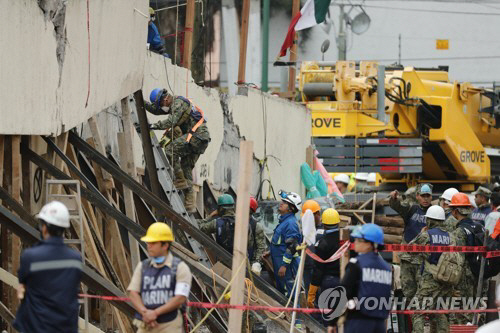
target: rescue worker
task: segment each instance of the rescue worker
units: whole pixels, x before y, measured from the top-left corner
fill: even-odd
[[[369,173],[367,179],[367,185],[370,186],[376,186],[376,173]]]
[[[471,218],[473,221],[479,223],[484,226],[486,217],[492,210],[489,200],[491,195],[491,191],[487,188],[480,186],[476,191],[472,193],[475,197],[475,202],[477,207],[472,211]]]
[[[346,174],[339,174],[334,177],[334,181],[336,184],[339,190],[342,194],[346,192],[348,192],[348,186],[350,182],[350,177]]]
[[[335,261],[327,263],[314,262],[314,266],[311,283],[308,289],[307,303],[309,308],[315,307],[315,299],[319,288],[322,291],[339,286],[340,282],[340,264],[339,260],[335,260]],[[339,248],[339,230],[338,225],[340,222],[340,217],[338,212],[332,208],[327,208],[322,215],[322,221],[324,228],[323,237],[315,242],[315,252],[321,259],[326,260],[330,258]],[[336,327],[337,318],[333,319],[325,322],[327,327]]]
[[[145,103],[146,110],[155,115],[169,115],[166,119],[159,121],[151,126],[151,129],[157,129],[166,130],[165,136],[170,138],[174,134],[173,141],[169,143],[165,150],[166,155],[172,165],[174,172],[175,180],[174,184],[178,190],[186,190],[185,195],[185,207],[188,212],[195,212],[195,194],[192,187],[192,171],[200,155],[204,153],[210,141],[210,137],[203,111],[189,100],[181,96],[173,96],[164,89],[157,88],[152,91],[150,95],[151,104]],[[165,112],[164,107],[169,109]]]
[[[404,230],[402,244],[406,244],[412,241],[426,225],[425,220],[425,213],[431,204],[432,196],[432,186],[429,184],[422,184],[417,187],[416,195],[417,203],[413,204],[409,201],[401,202],[397,190],[391,192],[389,204],[391,208],[400,214],[404,220]],[[404,296],[410,301],[415,295],[417,288],[417,282],[421,261],[419,257],[409,253],[401,252],[399,253],[401,272],[401,283]]]
[[[217,210],[216,217],[211,219],[199,221],[200,230],[210,235],[215,233],[216,242],[230,253],[233,254],[235,223],[235,202],[232,196],[228,194],[224,194],[219,197],[217,202],[218,206]],[[254,219],[250,216],[248,235],[248,239],[247,252],[249,260],[255,273],[260,274],[261,265],[260,262],[262,257],[266,250],[266,243],[264,231],[261,225]],[[259,265],[253,265],[257,263]]]
[[[436,309],[436,303],[440,297],[450,297],[452,294],[453,286],[444,282],[435,280],[432,273],[439,261],[441,253],[418,253],[417,256],[420,256],[423,262],[421,275],[415,297],[422,310],[432,310]],[[444,224],[446,218],[444,209],[438,205],[434,205],[429,208],[425,214],[427,230],[420,233],[410,244],[423,245],[433,245],[448,246],[456,244],[453,234],[447,231]],[[437,332],[448,332],[448,320],[446,314],[433,314],[429,316],[431,323],[431,327],[436,327]],[[414,332],[424,332],[426,314],[419,313],[412,315],[413,329]],[[432,299],[431,303],[426,302],[428,298]]]
[[[464,193],[459,192],[452,197],[452,200],[449,206],[453,209],[452,214],[457,221],[457,227],[454,233],[453,233],[456,239],[457,246],[463,246],[470,245],[471,243],[470,237],[474,238],[473,231],[479,229],[479,230],[483,229],[482,225],[475,222],[470,218],[472,207],[468,196]],[[477,286],[477,279],[472,271],[471,260],[474,254],[470,253],[465,255],[466,261],[462,278],[454,290],[454,296],[459,297],[474,297]],[[473,313],[458,313],[450,315],[450,321],[454,324],[462,324],[464,325],[473,320]]]
[[[390,265],[383,260],[378,253],[378,248],[384,244],[384,239],[383,230],[378,226],[371,223],[367,223],[360,228],[353,231],[351,235],[355,240],[354,245],[354,251],[358,253],[357,257],[351,258],[346,268],[345,274],[341,282],[346,291],[348,303],[347,321],[344,325],[344,333],[386,333],[386,327],[385,321],[388,316],[390,307],[378,306],[373,308],[366,305],[373,305],[373,302],[366,303],[362,301],[357,305],[353,299],[362,300],[369,298],[375,298],[378,300],[377,304],[390,304],[392,280],[392,271]]]
[[[299,195],[293,192],[287,192],[279,190],[281,201],[278,209],[279,215],[279,224],[275,227],[271,241],[270,250],[273,266],[275,280],[277,289],[286,295],[293,293],[293,284],[298,270],[298,266],[300,258],[298,253],[296,247],[302,243],[302,235],[300,231],[299,224],[295,215],[300,209],[301,199]]]
[[[356,184],[352,190],[352,192],[361,193],[364,191],[367,186],[368,174],[369,173],[362,172],[358,172],[360,173],[356,173],[355,176]]]
[[[485,228],[489,231],[489,235],[492,235],[494,231],[495,226],[497,222],[500,218],[500,210],[499,212],[500,204],[500,192],[493,192],[490,198],[492,212],[488,214],[485,220]]]
[[[27,333],[50,332],[61,332],[78,333],[78,315],[79,311],[78,296],[82,273],[82,259],[80,253],[65,245],[63,239],[64,230],[70,227],[70,217],[67,207],[59,201],[52,201],[44,206],[36,217],[39,222],[39,227],[42,241],[31,248],[24,250],[21,256],[18,274],[19,283],[17,295],[21,302],[13,326],[17,331]]]
[[[183,319],[179,312],[189,296],[192,276],[188,265],[170,253],[171,245],[174,240],[172,229],[164,222],[155,222],[149,226],[145,236],[140,239],[147,244],[147,248],[150,258],[139,263],[135,269],[130,283],[127,289],[132,304],[137,312],[133,323],[138,327],[138,333],[154,333],[183,332]]]
[[[303,216],[308,209],[313,213],[316,231],[316,243],[323,235],[324,231],[321,220],[321,208],[317,201],[311,199],[304,202],[302,206],[302,211],[301,216]],[[314,266],[314,260],[308,256],[306,256],[305,261],[303,278],[305,290],[308,290],[311,280],[312,273]],[[316,246],[312,245],[307,248],[315,254],[315,247]]]
[[[147,42],[149,45],[149,49],[154,52],[157,53],[162,54],[165,52],[165,48],[164,43],[159,33],[158,29],[154,23],[156,16],[155,10],[153,8],[149,7],[149,11],[150,17],[148,24],[148,35]]]
[[[439,198],[439,206],[440,206],[444,209],[445,213],[446,221],[445,219],[444,227],[450,232],[454,231],[456,229],[456,225],[458,222],[453,216],[451,213],[452,209],[449,205],[453,196],[454,195],[459,192],[456,188],[447,188]]]

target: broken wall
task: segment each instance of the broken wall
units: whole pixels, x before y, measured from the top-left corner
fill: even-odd
[[[306,157],[306,148],[311,144],[311,113],[303,106],[251,88],[246,91],[247,95],[239,95],[232,97],[219,93],[216,89],[204,88],[195,84],[191,78],[191,73],[184,68],[173,66],[169,59],[148,52],[144,69],[144,79],[143,92],[145,100],[149,100],[149,92],[155,88],[166,88],[178,95],[182,95],[191,99],[204,110],[212,141],[197,163],[193,174],[195,183],[200,184],[206,179],[218,190],[226,190],[230,185],[236,190],[238,179],[239,143],[241,139],[254,141],[254,167],[252,193],[256,193],[259,183],[259,164],[267,155],[267,165],[269,169],[265,168],[262,179],[270,179],[275,190],[284,189],[301,193],[300,168]],[[150,122],[155,122],[163,117],[148,114]],[[136,154],[143,154],[140,147]],[[156,134],[161,135],[160,131]]]
[[[194,170],[193,178],[195,183],[201,185],[206,179],[215,190],[224,191],[230,186],[237,189],[239,164],[239,144],[242,139],[254,141],[254,153],[252,193],[256,194],[260,181],[260,163],[267,155],[267,167],[263,170],[262,179],[270,179],[275,190],[283,189],[303,193],[299,170],[300,166],[305,160],[305,152],[311,141],[311,115],[303,106],[251,88],[242,95],[230,97],[226,94],[221,94],[217,90],[198,86],[191,80],[191,73],[184,68],[172,65],[169,59],[147,51],[145,60],[143,94],[145,100],[149,100],[149,92],[155,88],[166,88],[178,95],[186,96],[203,109],[211,137],[211,141],[205,153],[201,155]],[[100,130],[108,151],[119,157],[116,131],[123,131],[120,101],[97,115]],[[136,166],[144,166],[142,146],[138,135],[134,134],[133,148]],[[163,116],[155,116],[148,113],[149,122],[153,123],[163,118]],[[85,126],[77,129],[82,131],[84,137],[92,136],[89,129]],[[164,131],[156,131],[157,137],[161,137]],[[264,194],[267,194],[267,181],[264,187]],[[135,111],[135,105],[131,102],[131,109]]]
[[[141,88],[147,36],[147,19],[142,13],[148,14],[148,0],[103,0],[81,1],[51,0],[0,0],[0,39],[1,43],[0,62],[0,134],[58,134],[78,125],[115,102]],[[89,9],[87,20],[87,2]]]

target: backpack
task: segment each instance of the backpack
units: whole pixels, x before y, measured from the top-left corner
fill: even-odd
[[[226,216],[227,217],[221,217],[217,218],[216,223],[216,242],[220,245],[230,253],[233,253],[234,240],[235,226],[235,218]]]
[[[482,246],[487,244],[484,244],[485,228],[480,224],[474,221],[473,224],[458,223],[458,227],[462,228],[466,234],[466,246]],[[470,267],[471,271],[476,278],[479,278],[481,265],[481,260],[483,257],[483,255],[479,253],[467,253],[465,256]],[[496,275],[494,272],[499,269],[495,267],[493,260],[495,258],[484,258],[485,264],[484,268],[483,279],[486,279]]]
[[[456,286],[460,282],[463,272],[463,267],[465,263],[465,259],[462,253],[458,252],[445,252],[440,255],[437,265],[430,264],[428,261],[425,261],[425,265],[427,270],[431,273],[434,279],[439,282],[445,283],[452,286]],[[455,245],[453,241],[451,245]]]

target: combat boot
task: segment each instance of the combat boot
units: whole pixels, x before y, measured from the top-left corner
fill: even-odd
[[[178,191],[183,190],[190,188],[187,180],[185,179],[184,174],[182,170],[175,172],[175,176],[174,185]]]
[[[188,213],[192,213],[196,212],[195,194],[192,188],[189,188],[185,193],[185,198],[184,202],[185,204],[185,208]]]

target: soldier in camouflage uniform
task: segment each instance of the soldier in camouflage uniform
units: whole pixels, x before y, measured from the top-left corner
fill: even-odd
[[[444,225],[447,231],[451,232],[455,231],[458,221],[454,217],[451,212],[452,212],[452,208],[449,205],[454,194],[458,193],[459,191],[457,189],[453,188],[447,188],[439,198],[439,204],[444,210],[446,219]]]
[[[464,201],[462,206],[456,204],[450,208],[452,208],[452,215],[456,222],[455,225],[455,229],[453,233],[457,242],[457,246],[467,246],[467,233],[461,226],[468,224],[475,224],[470,218],[470,215],[472,211],[472,206],[468,200],[467,196],[463,196]],[[477,284],[477,280],[472,272],[471,267],[466,260],[462,277],[458,285],[454,287],[453,294],[454,297],[474,297]],[[450,323],[464,325],[470,322],[472,322],[474,314],[472,313],[457,313],[450,315]]]
[[[186,190],[185,197],[185,205],[188,212],[195,212],[195,201],[194,192],[192,188],[192,171],[200,155],[204,153],[210,141],[210,135],[204,118],[203,111],[189,100],[181,96],[174,96],[170,94],[164,89],[154,89],[151,93],[150,97],[151,103],[145,103],[146,110],[155,115],[167,115],[166,118],[152,125],[150,129],[157,129],[166,130],[165,135],[166,138],[172,139],[165,148],[165,152],[174,170],[175,176],[175,185],[178,190]],[[168,107],[168,111],[163,110]]]
[[[418,203],[413,203],[413,201],[408,199],[402,201],[398,196],[398,191],[391,192],[390,201],[389,200],[390,207],[400,214],[404,220],[404,232],[402,244],[407,244],[415,238],[425,226],[425,214],[431,203],[432,197],[432,186],[429,184],[422,184],[418,186],[416,193],[416,199]],[[403,252],[399,253],[401,272],[401,279],[402,291],[408,302],[414,297],[417,290],[418,281],[420,273],[420,269],[422,261],[421,257],[415,255],[411,253]]]
[[[218,207],[217,211],[213,212],[209,218],[205,220],[198,220],[200,230],[209,235],[215,234],[217,243],[226,249],[229,253],[233,253],[234,230],[235,216],[235,205],[234,200],[230,194],[223,194],[218,199]],[[251,264],[258,263],[262,260],[262,257],[266,250],[266,242],[264,230],[260,224],[250,216],[248,236],[248,241],[247,252],[249,260]]]
[[[451,296],[452,292],[452,285],[435,280],[431,271],[432,267],[438,263],[441,253],[418,253],[417,256],[422,260],[422,271],[415,296],[421,309],[423,310],[436,309],[436,304],[439,298],[446,298]],[[426,221],[427,227],[414,239],[409,244],[424,245],[443,245],[447,246],[455,244],[455,240],[454,235],[446,230],[443,225],[445,218],[445,213],[442,207],[436,205],[429,208],[426,213]],[[434,314],[429,316],[431,322],[431,326],[436,328],[436,333],[448,332],[448,320],[445,314]],[[424,333],[426,314],[416,314],[412,315],[413,327],[413,332]]]

